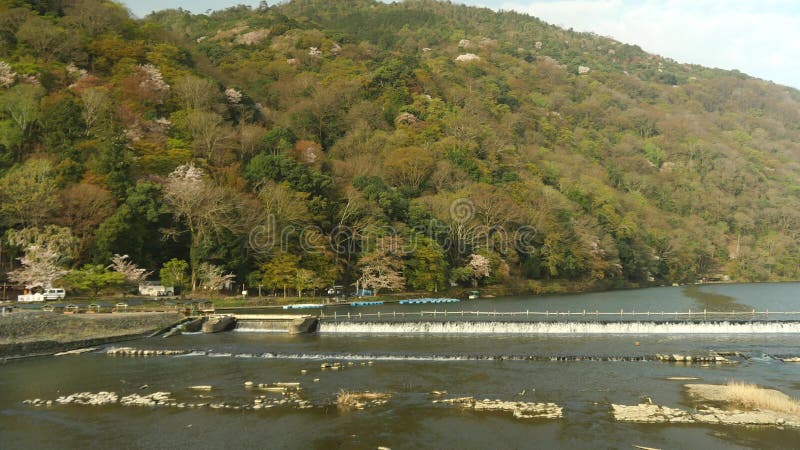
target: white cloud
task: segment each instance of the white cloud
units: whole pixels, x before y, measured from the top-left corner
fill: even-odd
[[[791,86],[800,87],[800,10],[797,3],[782,0],[745,2],[725,0],[550,0],[518,1],[500,3],[501,9],[525,12],[551,23],[580,31],[592,31],[624,42],[641,46],[644,50],[680,61],[727,69],[736,69],[755,76]]]

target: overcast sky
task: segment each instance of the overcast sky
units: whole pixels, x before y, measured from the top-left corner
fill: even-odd
[[[627,43],[638,45],[647,51],[671,58],[677,61],[727,69],[737,69],[748,74],[800,89],[800,1],[794,0],[453,0],[453,2],[528,13],[550,23],[580,31],[591,31]],[[139,18],[154,10],[178,7],[200,13],[210,9],[220,9],[237,4],[258,5],[259,1],[215,0],[129,0],[124,1]]]

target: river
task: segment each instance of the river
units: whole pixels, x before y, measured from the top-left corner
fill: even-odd
[[[396,313],[435,309],[433,305],[387,305],[337,310],[337,315],[380,313],[389,318],[323,322],[319,334],[302,336],[242,330],[213,335],[187,334],[167,339],[151,338],[124,344],[138,348],[183,350],[189,352],[178,356],[112,357],[101,350],[78,355],[36,358],[10,362],[0,366],[0,448],[393,448],[632,448],[637,445],[654,448],[798,448],[800,433],[796,428],[624,423],[613,420],[610,404],[634,405],[649,397],[656,404],[690,409],[682,382],[669,377],[692,377],[699,383],[752,382],[800,398],[800,363],[785,363],[779,358],[800,355],[800,325],[795,317],[747,317],[747,311],[792,311],[798,308],[799,283],[672,287],[559,296],[496,298],[434,306],[437,311],[449,310],[448,319],[396,319]],[[301,382],[300,396],[314,406],[304,409],[281,405],[263,410],[197,408],[59,405],[35,407],[22,402],[27,399],[51,399],[76,392],[109,391],[124,395],[166,391],[182,403],[215,402],[250,406],[258,393],[244,387],[246,383]],[[507,412],[476,411],[432,402],[436,399],[465,396],[526,402],[552,402],[563,408],[563,419],[520,419]],[[351,411],[339,411],[333,401],[342,389],[391,393],[388,403]],[[459,317],[451,312],[460,311],[588,311],[588,316],[533,318],[526,317]],[[706,354],[712,351],[728,353],[733,364],[691,364],[657,361],[654,354]],[[591,316],[591,312],[693,311],[692,317]],[[708,323],[702,311],[735,311],[736,319]],[[321,369],[325,362],[340,362],[343,370]],[[211,385],[210,392],[186,389],[192,385]],[[431,391],[448,391],[442,397],[433,396]]]

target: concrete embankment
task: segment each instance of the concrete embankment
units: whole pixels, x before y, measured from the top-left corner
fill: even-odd
[[[51,354],[74,349],[101,345],[144,337],[156,330],[162,329],[180,320],[181,316],[176,313],[141,313],[64,315],[45,312],[17,312],[0,318],[0,359]]]

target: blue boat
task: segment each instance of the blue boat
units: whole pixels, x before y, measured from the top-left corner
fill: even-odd
[[[362,301],[360,302],[352,302],[351,301],[350,306],[357,307],[367,306],[382,305],[384,304],[384,301]]]
[[[460,299],[450,298],[420,298],[418,299],[408,299],[400,300],[398,304],[432,304],[455,303],[460,302]]]

